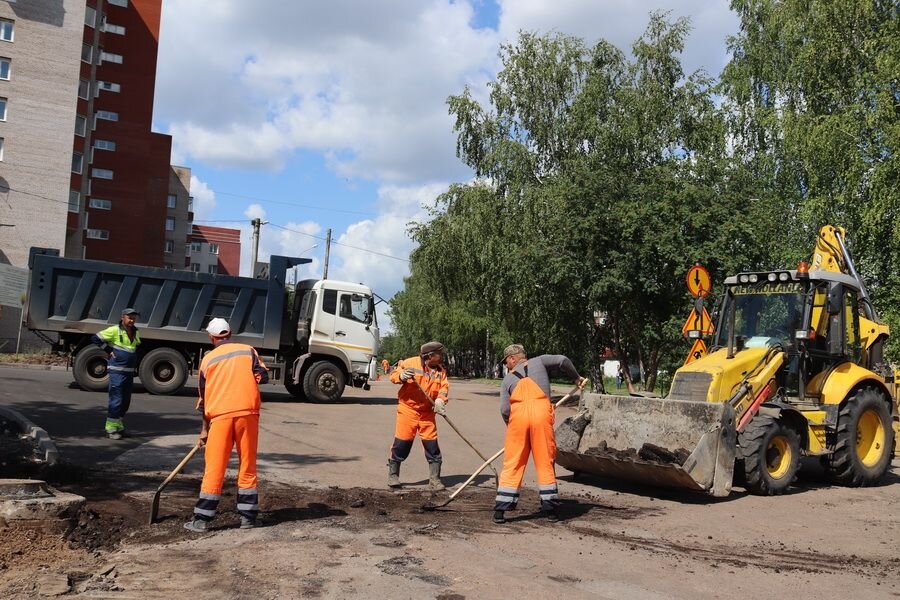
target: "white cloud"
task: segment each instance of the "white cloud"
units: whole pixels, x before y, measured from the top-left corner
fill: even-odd
[[[190,182],[190,193],[194,200],[193,203],[194,221],[200,221],[209,220],[216,207],[216,194],[206,183],[202,181],[196,176],[192,174]]]

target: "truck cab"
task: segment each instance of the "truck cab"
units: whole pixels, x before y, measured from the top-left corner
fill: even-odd
[[[323,280],[308,279],[297,283],[290,303],[292,315],[296,315],[296,333],[294,342],[298,353],[292,364],[286,386],[292,394],[314,402],[332,401],[341,395],[345,384],[368,389],[368,381],[376,376],[376,357],[379,347],[379,332],[375,310],[374,294],[370,288],[362,284],[327,279]]]

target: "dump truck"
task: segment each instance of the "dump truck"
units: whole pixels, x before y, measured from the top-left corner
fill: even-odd
[[[562,421],[557,428],[558,464],[578,474],[587,473],[645,484],[683,488],[720,496],[728,495],[737,480],[752,494],[770,495],[783,493],[795,479],[802,457],[819,457],[830,482],[848,486],[870,486],[884,478],[893,457],[898,426],[898,377],[882,354],[890,329],[880,320],[848,250],[844,229],[826,225],[819,231],[811,263],[801,262],[797,269],[741,273],[727,278],[709,354],[677,369],[666,398],[585,394],[576,414]]]
[[[142,339],[138,355],[137,374],[144,388],[152,394],[176,394],[184,387],[192,370],[198,368],[204,353],[212,348],[205,329],[211,318],[223,317],[231,324],[234,340],[255,347],[270,370],[270,382],[283,385],[296,398],[313,402],[331,402],[341,398],[346,385],[368,389],[369,381],[374,379],[379,341],[373,290],[362,284],[331,280],[304,280],[292,285],[285,285],[286,270],[310,260],[272,255],[266,280],[57,257],[45,249],[33,249],[29,262],[30,276],[24,324],[69,355],[75,381],[86,390],[100,391],[108,389],[107,354],[90,340],[93,334],[119,321],[122,310],[129,306],[140,312],[137,323]]]

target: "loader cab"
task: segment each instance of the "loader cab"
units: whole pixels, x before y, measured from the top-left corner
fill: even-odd
[[[726,280],[726,292],[720,313],[719,327],[716,332],[715,345],[727,349],[729,357],[748,349],[778,347],[786,353],[785,365],[778,378],[781,394],[788,397],[804,397],[808,382],[818,374],[826,372],[847,361],[863,366],[866,362],[860,338],[860,308],[859,289],[854,279],[839,273],[816,271],[809,273],[793,271],[778,271],[766,273],[743,273]]]

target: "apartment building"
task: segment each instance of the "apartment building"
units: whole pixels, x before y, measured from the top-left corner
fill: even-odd
[[[241,246],[240,237],[240,230],[208,226],[193,225],[192,229],[191,238],[186,248],[185,265],[193,272],[226,274],[235,276],[239,276]]]
[[[169,238],[170,201],[173,174],[170,166],[171,136],[151,132],[162,0],[88,0],[84,7],[74,136],[72,145],[71,172],[65,253],[70,256],[160,267],[171,263],[165,259]]]
[[[72,164],[71,139],[76,126],[76,92],[78,88],[79,56],[82,38],[85,0],[20,0],[0,3],[0,262],[26,267],[30,246],[64,248],[66,232],[65,228]]]
[[[191,171],[188,167],[172,166],[170,170],[169,187],[166,206],[164,251],[164,266],[168,269],[182,270],[189,267],[185,264],[185,255],[182,250],[187,247],[191,236],[191,227],[193,219],[193,198],[190,194]]]

